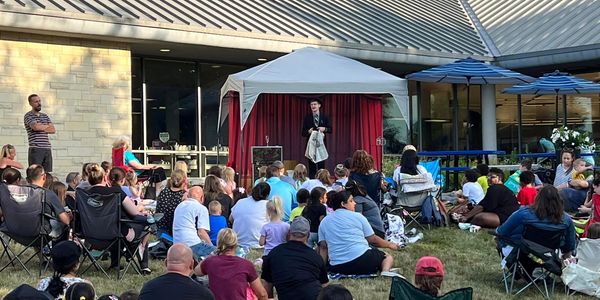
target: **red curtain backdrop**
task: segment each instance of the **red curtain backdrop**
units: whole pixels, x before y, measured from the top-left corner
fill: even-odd
[[[265,135],[269,137],[269,146],[279,145],[283,147],[283,154],[284,160],[295,160],[306,165],[308,161],[304,156],[306,145],[306,138],[301,136],[302,121],[305,115],[310,114],[309,100],[318,97],[322,100],[321,112],[330,117],[333,133],[326,135],[326,144],[329,157],[326,163],[326,168],[332,171],[337,163],[341,163],[357,149],[363,149],[373,156],[377,169],[381,169],[382,149],[377,144],[377,138],[382,136],[382,106],[381,95],[347,94],[307,95],[279,94],[264,94],[260,95],[249,116],[241,136],[239,135],[240,129],[240,109],[238,93],[230,92],[229,111],[229,160],[228,164],[241,174],[243,178],[251,177],[251,146],[266,145]]]

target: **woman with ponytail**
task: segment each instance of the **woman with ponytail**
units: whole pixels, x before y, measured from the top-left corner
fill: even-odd
[[[79,259],[81,254],[81,250],[79,246],[72,241],[62,241],[53,246],[51,252],[54,273],[52,277],[43,278],[37,285],[37,289],[41,291],[46,291],[56,299],[61,299],[65,292],[71,285],[82,282],[88,282],[85,280],[76,276],[76,273],[79,267],[80,263]]]
[[[238,242],[236,233],[231,228],[225,228],[219,232],[217,240],[216,256],[210,256],[201,262],[201,263],[195,270],[196,275],[202,276],[208,274],[209,282],[209,287],[217,300],[236,300],[255,299],[264,300],[268,299],[267,294],[253,265],[248,260],[236,256],[236,251],[238,247]]]

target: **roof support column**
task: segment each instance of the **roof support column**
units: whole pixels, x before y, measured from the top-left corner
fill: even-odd
[[[481,102],[482,124],[482,142],[483,150],[497,150],[496,109],[496,94],[495,85],[481,85],[481,94],[482,98]]]

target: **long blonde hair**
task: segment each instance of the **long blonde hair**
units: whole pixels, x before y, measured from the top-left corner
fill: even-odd
[[[238,239],[236,233],[230,228],[224,228],[219,231],[217,239],[217,248],[215,251],[217,255],[221,255],[228,250],[232,249],[236,249],[238,245]]]
[[[3,146],[1,152],[1,157],[4,158],[8,158],[10,156],[10,152],[13,150],[15,150],[15,148],[14,146],[10,144],[7,144]]]
[[[282,201],[280,197],[276,196],[266,204],[267,213],[271,221],[276,220],[281,220],[281,219],[283,215],[283,210]]]
[[[225,167],[223,170],[223,179],[227,182],[233,182],[234,180],[235,175],[235,171],[233,168],[229,167]]]
[[[180,161],[182,160],[178,161],[177,161],[174,166],[174,170],[180,170],[184,172],[184,174],[187,174],[189,170],[188,167],[187,163],[184,161]]]

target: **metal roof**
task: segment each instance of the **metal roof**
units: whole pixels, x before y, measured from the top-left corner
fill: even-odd
[[[52,15],[66,18],[86,20],[90,19],[123,24],[134,24],[157,28],[176,26],[180,30],[197,30],[214,34],[248,34],[255,38],[269,39],[331,45],[342,47],[366,46],[372,49],[395,49],[414,53],[426,52],[464,55],[489,56],[488,51],[463,8],[459,0],[306,0],[289,0],[283,1],[267,0],[62,0],[0,0],[0,11],[26,13],[30,15]]]
[[[518,0],[514,1],[498,0],[467,0],[471,7],[500,52],[500,56],[574,47],[600,43],[600,35],[598,29],[600,22],[600,1],[592,0]]]

